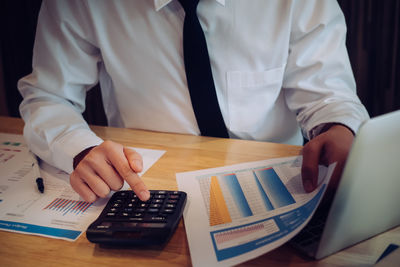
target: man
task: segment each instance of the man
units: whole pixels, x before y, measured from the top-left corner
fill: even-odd
[[[142,169],[142,159],[138,153],[111,141],[103,141],[90,130],[80,114],[84,111],[85,93],[99,81],[102,89],[103,100],[109,125],[114,126],[198,135],[200,133],[190,100],[183,59],[182,30],[185,13],[178,0],[104,1],[60,1],[43,1],[39,18],[33,60],[33,73],[19,81],[19,89],[24,98],[19,109],[25,122],[24,135],[30,147],[40,158],[69,173],[71,185],[86,201],[92,202],[114,190],[120,189],[125,179],[143,201],[149,197],[149,191],[136,173]],[[206,38],[218,102],[229,137],[302,145],[303,136],[310,140],[303,150],[302,179],[306,191],[311,191],[316,187],[318,163],[339,162],[335,175],[337,181],[353,139],[353,134],[368,115],[355,94],[355,85],[345,46],[345,20],[336,2],[332,0],[306,0],[288,1],[201,0],[197,12]]]

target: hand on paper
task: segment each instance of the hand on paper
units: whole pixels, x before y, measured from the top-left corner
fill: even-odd
[[[331,124],[326,130],[311,140],[304,146],[302,151],[303,157],[303,162],[301,170],[303,185],[306,192],[311,192],[317,187],[318,175],[318,165],[328,165],[337,161],[337,165],[331,178],[327,194],[332,195],[337,187],[350,149],[354,138],[353,132],[343,125],[337,124]]]
[[[120,144],[110,141],[106,141],[98,146],[91,148],[89,152],[80,160],[75,169],[70,176],[70,182],[73,189],[86,201],[93,202],[99,197],[105,197],[109,194],[110,190],[120,190],[125,180],[141,200],[147,200],[150,195],[147,188],[137,173],[142,171],[143,165],[142,158],[140,154],[130,148],[124,147]]]

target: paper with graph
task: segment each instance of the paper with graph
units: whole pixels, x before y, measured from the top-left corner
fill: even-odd
[[[301,230],[309,220],[321,199],[334,168],[334,165],[327,167],[320,166],[319,186],[316,190],[308,194],[303,189],[301,178],[301,166],[302,156],[254,162],[191,172],[177,174],[178,189],[188,193],[188,203],[184,214],[185,226],[188,238],[193,266],[226,266],[238,264],[263,254],[285,243]]]
[[[70,186],[68,174],[42,162],[40,168],[40,175],[44,179],[45,189],[43,194],[38,191],[35,181],[37,175],[32,168],[32,158],[22,136],[23,135],[6,134],[0,133],[0,230],[38,235],[72,241],[77,239],[97,217],[101,212],[109,198],[100,199],[93,203],[84,202]],[[142,155],[144,168],[142,174],[150,168],[165,152],[161,150],[134,148]]]

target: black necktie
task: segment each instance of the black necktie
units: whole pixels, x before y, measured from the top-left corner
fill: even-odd
[[[184,61],[188,86],[193,108],[200,131],[202,136],[208,136],[229,138],[229,136],[219,106],[215,89],[205,37],[196,13],[196,11],[199,0],[179,0],[185,12],[185,16],[183,30]]]

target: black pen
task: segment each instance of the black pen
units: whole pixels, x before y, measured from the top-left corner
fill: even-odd
[[[34,173],[34,178],[36,178],[36,182],[37,188],[40,193],[44,193],[44,183],[43,178],[40,177],[40,167],[37,160],[36,155],[31,152],[30,152],[32,159],[32,166]]]
[[[37,187],[40,192],[40,193],[44,193],[44,187],[43,178],[39,177],[36,179],[36,181]]]

